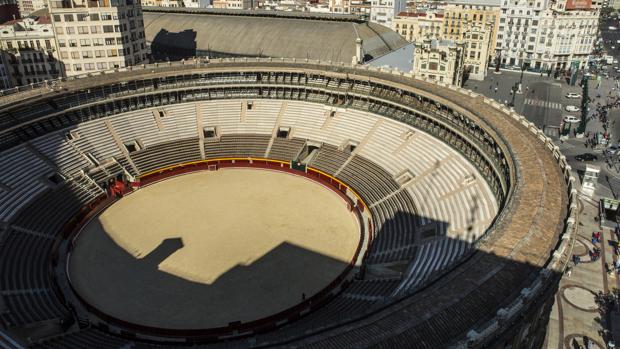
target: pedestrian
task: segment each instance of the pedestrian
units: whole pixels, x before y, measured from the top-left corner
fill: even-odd
[[[567,277],[571,277],[572,272],[572,268],[570,266],[568,269],[567,267],[566,273]]]
[[[497,93],[498,89],[499,88],[495,87],[495,93]]]

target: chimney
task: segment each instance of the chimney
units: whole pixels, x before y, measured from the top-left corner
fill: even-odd
[[[364,58],[363,51],[362,47],[363,41],[362,39],[358,37],[355,41],[356,49],[356,56],[357,62],[355,63],[363,63]]]

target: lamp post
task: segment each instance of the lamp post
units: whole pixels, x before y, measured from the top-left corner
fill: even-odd
[[[511,106],[514,107],[515,98],[517,93],[517,91],[521,91],[521,87],[523,78],[524,72],[527,68],[529,66],[529,62],[528,61],[524,61],[521,67],[521,71],[520,78],[519,82],[514,84],[512,88],[513,93],[512,94],[512,99]]]

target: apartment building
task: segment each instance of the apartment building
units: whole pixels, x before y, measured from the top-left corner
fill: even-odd
[[[524,64],[532,59],[534,55],[539,29],[539,25],[542,13],[547,8],[549,0],[502,0],[500,18],[500,22],[498,30],[496,50],[498,58],[503,66],[520,67]]]
[[[370,21],[383,25],[389,28],[393,28],[393,21],[395,16],[405,10],[407,5],[406,0],[372,0],[371,4]]]
[[[436,40],[440,42],[452,42],[462,44],[463,60],[465,77],[477,80],[483,80],[486,76],[490,60],[493,56],[493,49],[495,42],[493,32],[495,18],[489,15],[489,23],[475,13],[471,14],[444,11],[446,12],[428,12],[412,13],[404,12],[395,17],[393,29],[410,42],[422,42],[427,39]],[[448,15],[455,19],[446,20]]]
[[[55,35],[49,17],[43,16],[38,16],[10,21],[0,26],[0,53],[2,57],[3,66],[0,79],[4,88],[45,81],[55,79],[63,76],[63,65],[59,60]]]
[[[145,6],[170,7],[184,7],[184,3],[183,0],[145,0],[141,3]]]
[[[545,71],[552,70],[563,70],[571,68],[585,68],[597,38],[598,32],[599,9],[563,11],[559,9],[548,9],[541,14],[540,25],[535,52],[530,63],[531,67]]]
[[[423,78],[428,78],[440,82],[459,86],[462,84],[464,64],[464,48],[462,43],[458,43],[450,40],[442,40],[426,39],[415,43],[413,66],[413,71],[415,75]]]
[[[253,9],[254,7],[254,1],[252,0],[213,0],[213,8],[228,9]]]
[[[138,0],[50,0],[50,13],[57,40],[60,59],[64,64],[64,68],[67,76],[83,74],[89,72],[124,67],[148,62],[141,5]]]
[[[393,29],[407,40],[407,41],[412,42],[423,39],[438,39],[442,38],[443,24],[444,15],[437,12],[418,12],[414,13],[406,12],[400,12],[394,19]]]
[[[495,56],[496,40],[500,23],[500,6],[501,0],[454,0],[448,2],[442,8],[444,12],[444,31],[443,35],[445,39],[456,40],[462,39],[466,33],[472,31],[475,27],[477,32],[483,29],[485,31],[490,31],[489,56]]]
[[[34,12],[43,9],[47,7],[47,4],[45,0],[17,0],[17,3],[21,17],[23,18],[28,16]]]

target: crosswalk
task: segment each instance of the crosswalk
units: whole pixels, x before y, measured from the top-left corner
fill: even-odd
[[[538,107],[547,108],[551,109],[562,110],[562,106],[561,103],[547,101],[543,100],[539,100],[531,99],[527,98],[529,99],[525,99],[525,105],[530,105]]]

